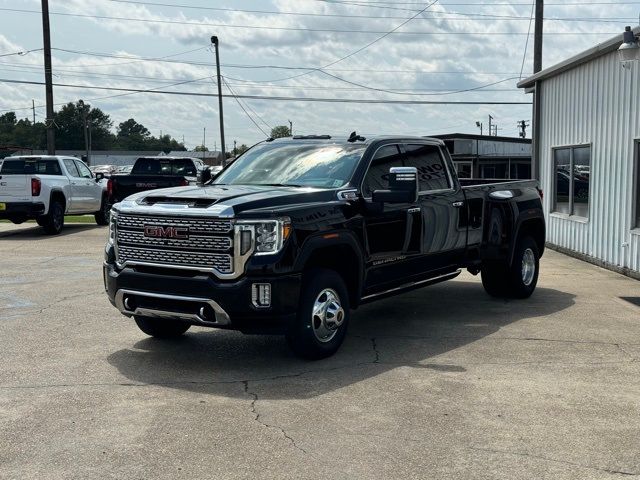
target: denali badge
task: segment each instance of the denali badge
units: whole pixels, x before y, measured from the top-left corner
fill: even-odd
[[[163,226],[153,225],[144,225],[144,236],[147,237],[157,238],[174,239],[189,239],[189,231],[188,227]]]

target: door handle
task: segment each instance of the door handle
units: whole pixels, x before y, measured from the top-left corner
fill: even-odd
[[[452,206],[456,208],[460,208],[464,206],[464,202],[462,201],[457,201],[452,203]]]

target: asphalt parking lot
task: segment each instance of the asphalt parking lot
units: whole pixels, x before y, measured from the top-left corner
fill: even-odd
[[[305,362],[292,356],[283,339],[193,328],[178,342],[149,339],[110,305],[102,289],[101,266],[106,229],[90,225],[69,225],[59,237],[47,237],[34,225],[0,225],[0,479],[134,478],[139,479],[215,478],[332,479],[601,479],[640,475],[640,331],[639,282],[547,250],[537,292],[527,301],[496,301],[485,294],[478,278],[465,273],[453,281],[365,306],[355,312],[347,340],[337,355],[321,362]]]

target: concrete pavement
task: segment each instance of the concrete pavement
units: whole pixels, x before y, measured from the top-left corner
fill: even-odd
[[[0,224],[0,479],[60,478],[177,479],[181,478],[366,479],[598,479],[640,475],[640,308],[632,302],[640,299],[640,282],[550,251],[544,256],[538,290],[526,301],[493,300],[484,293],[478,278],[465,273],[456,280],[364,306],[354,313],[347,340],[337,355],[321,362],[306,362],[292,356],[283,339],[196,328],[178,341],[159,341],[147,337],[110,305],[103,291],[101,268],[106,229],[90,225],[68,225],[61,236],[47,237],[36,226]]]

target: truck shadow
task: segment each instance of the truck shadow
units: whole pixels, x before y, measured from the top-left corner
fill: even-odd
[[[56,238],[83,233],[90,230],[99,229],[106,229],[106,227],[93,224],[84,224],[80,223],[72,224],[65,224],[61,232],[56,235],[49,235],[41,227],[34,223],[33,223],[31,228],[25,227],[0,231],[0,241],[22,241],[31,239],[38,240]],[[28,226],[32,224],[24,224]]]
[[[459,356],[455,350],[496,333],[504,326],[560,312],[574,304],[574,295],[556,290],[539,287],[530,299],[522,301],[508,301],[489,298],[478,281],[452,281],[364,306],[354,312],[347,339],[338,353],[331,358],[315,362],[300,360],[291,354],[283,338],[272,336],[245,336],[236,332],[195,329],[179,340],[165,341],[149,338],[137,342],[132,348],[117,351],[108,356],[108,361],[135,384],[158,384],[169,387],[228,397],[245,396],[254,383],[260,384],[260,398],[285,399],[301,399],[315,397],[367,379],[399,367],[428,369],[437,374],[465,374],[466,368],[455,363]],[[484,358],[493,356],[490,345],[481,347]]]

